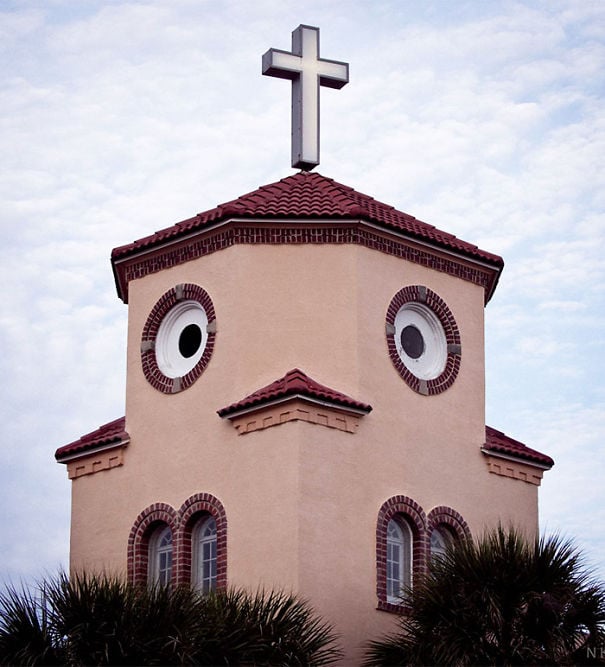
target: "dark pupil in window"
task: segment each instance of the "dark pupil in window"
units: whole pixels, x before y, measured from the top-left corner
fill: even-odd
[[[179,350],[181,355],[186,358],[192,357],[199,349],[202,341],[202,333],[200,327],[196,324],[189,324],[182,331],[179,338]]]
[[[417,359],[424,353],[424,341],[421,333],[414,325],[408,325],[401,331],[401,344],[404,351],[410,358]]]

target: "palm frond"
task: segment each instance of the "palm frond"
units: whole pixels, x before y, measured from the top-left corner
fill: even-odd
[[[592,660],[591,654],[599,655],[598,647],[602,647],[605,628],[605,590],[602,584],[593,580],[573,542],[557,536],[529,541],[518,531],[500,526],[474,542],[467,540],[451,544],[443,557],[433,561],[426,576],[421,576],[407,596],[411,613],[401,617],[399,633],[371,643],[368,648],[368,665],[409,664],[469,665],[474,664],[576,664]]]

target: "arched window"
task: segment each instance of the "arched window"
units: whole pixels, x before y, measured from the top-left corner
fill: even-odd
[[[430,537],[429,547],[429,551],[431,559],[439,558],[444,556],[449,546],[457,541],[471,538],[470,530],[467,523],[459,513],[450,507],[444,506],[440,506],[432,509],[428,516],[428,529]]]
[[[410,528],[405,519],[398,517],[390,520],[387,527],[386,588],[387,602],[396,604],[400,602],[406,588],[410,587],[412,582],[412,534]]]
[[[172,532],[169,526],[161,526],[155,530],[149,541],[148,576],[150,584],[158,584],[161,586],[169,586],[172,575],[172,563],[173,557]]]
[[[376,590],[378,601],[378,609],[391,612],[399,613],[406,608],[405,591],[412,586],[414,577],[424,572],[428,547],[427,518],[420,505],[410,498],[402,495],[397,495],[386,500],[379,509],[376,527]]]
[[[217,582],[217,527],[216,520],[211,516],[203,518],[197,522],[193,532],[193,561],[192,582],[194,586],[203,593],[207,593],[211,591],[215,590]]]
[[[209,493],[198,493],[188,498],[177,512],[170,505],[163,503],[154,503],[141,512],[133,524],[128,541],[128,580],[136,584],[152,584],[184,586],[192,585],[205,592],[216,589],[225,589],[227,584],[227,517],[222,503]]]
[[[450,530],[442,526],[432,529],[430,540],[430,552],[431,558],[441,558],[445,555],[448,545],[452,542],[454,538]]]

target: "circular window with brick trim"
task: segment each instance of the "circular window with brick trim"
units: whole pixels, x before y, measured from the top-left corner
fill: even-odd
[[[148,317],[144,327],[141,343],[141,356],[143,372],[152,386],[163,393],[176,393],[190,387],[203,372],[209,361],[213,350],[216,327],[214,308],[211,299],[202,287],[192,284],[180,284],[167,292],[158,300]]]
[[[454,318],[446,303],[434,292],[425,286],[406,286],[394,296],[387,311],[386,326],[387,345],[392,362],[401,376],[414,391],[424,395],[433,395],[443,392],[452,385],[459,371],[461,354],[460,334]]]

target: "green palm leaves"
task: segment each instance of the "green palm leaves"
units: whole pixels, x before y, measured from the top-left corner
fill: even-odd
[[[188,588],[151,588],[130,585],[115,577],[78,575],[71,578],[62,575],[41,585],[37,593],[11,588],[0,595],[0,663],[12,665],[315,665],[328,665],[340,657],[332,628],[317,617],[307,603],[285,593],[277,592],[251,594],[238,590],[203,595]]]
[[[415,583],[410,599],[410,612],[401,617],[399,633],[370,644],[365,665],[555,665],[605,662],[605,591],[584,569],[580,555],[570,542],[556,537],[528,542],[516,531],[500,528],[487,534],[479,542],[463,541],[451,545],[444,556],[434,559],[427,575]]]

